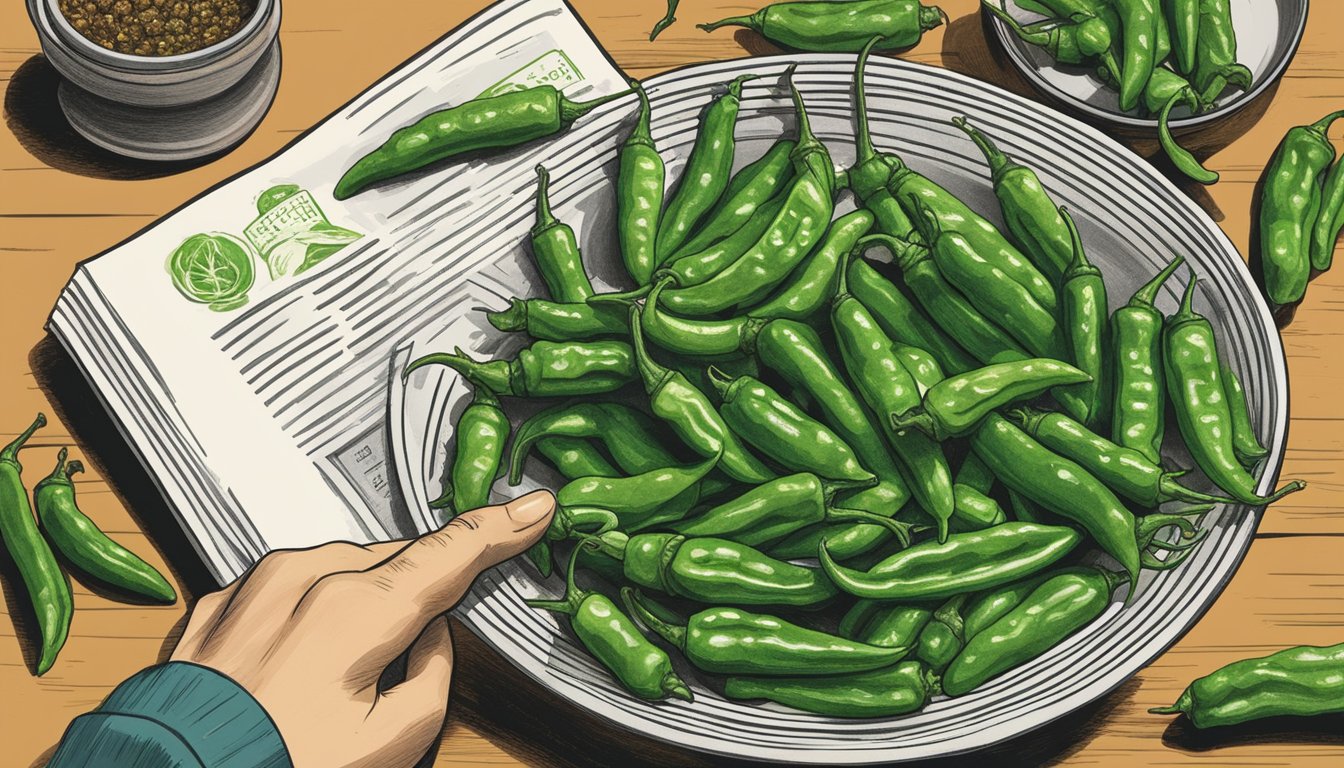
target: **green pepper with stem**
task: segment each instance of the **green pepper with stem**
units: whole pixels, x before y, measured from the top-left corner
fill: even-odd
[[[1065,569],[1049,577],[1008,613],[971,638],[943,675],[942,686],[945,693],[953,697],[966,694],[993,678],[1041,655],[1100,616],[1110,604],[1112,592],[1126,580],[1123,574],[1091,567]]]
[[[847,172],[849,188],[861,206],[872,212],[878,232],[905,239],[913,234],[913,224],[887,188],[886,183],[891,174],[890,156],[876,151],[870,132],[865,86],[866,68],[870,53],[882,37],[876,36],[871,38],[858,57],[855,70],[854,85],[857,132],[855,140],[857,158]]]
[[[582,396],[614,391],[637,380],[638,374],[630,345],[620,341],[600,341],[561,343],[540,341],[520,352],[515,359],[481,362],[472,359],[459,347],[452,354],[433,353],[420,358],[408,365],[403,374],[403,379],[422,366],[435,364],[448,366],[466,378],[477,382],[497,394],[521,397]]]
[[[509,483],[516,486],[521,480],[523,463],[528,453],[539,440],[560,437],[598,439],[624,469],[638,473],[674,465],[678,460],[660,446],[653,421],[645,414],[627,405],[611,402],[579,401],[560,405],[541,411],[524,421],[518,428],[510,451],[509,468]],[[633,461],[634,467],[623,466]]]
[[[613,337],[624,337],[629,334],[628,315],[624,307],[583,303],[562,303],[539,298],[512,298],[506,310],[486,310],[488,320],[496,329],[507,332],[523,331],[535,339],[553,342],[568,342]]]
[[[985,418],[998,409],[1015,402],[1036,397],[1050,389],[1088,380],[1088,375],[1070,365],[1049,359],[1031,359],[1023,361],[995,364],[947,378],[932,387],[924,396],[920,405],[891,415],[892,427],[898,431],[916,429],[940,441],[971,434]]]
[[[1058,63],[1068,65],[1083,65],[1098,61],[1116,73],[1119,80],[1120,67],[1111,50],[1113,39],[1110,25],[1104,19],[1089,12],[1074,11],[1064,16],[1026,25],[1020,24],[1001,4],[985,0],[981,0],[981,7],[999,18],[1019,40],[1044,50]]]
[[[688,538],[677,534],[645,533],[627,537],[614,530],[592,538],[598,543],[603,554],[622,561],[623,575],[633,584],[706,604],[790,606],[804,608],[823,605],[839,595],[837,589],[816,570],[775,559],[752,547],[717,538]]]
[[[946,21],[946,15],[937,6],[924,6],[917,0],[855,0],[841,4],[804,0],[796,2],[782,2],[771,4],[748,16],[729,17],[697,26],[708,33],[728,25],[749,28],[780,47],[809,52],[859,52],[876,35],[879,41],[878,50],[896,50],[910,47],[920,42],[923,32],[936,28]]]
[[[873,226],[874,216],[866,210],[857,210],[838,217],[831,225],[820,243],[788,279],[764,302],[748,309],[747,314],[750,318],[807,320],[825,307],[842,279],[845,265],[854,246]]]
[[[715,465],[718,458],[713,457],[687,467],[675,466],[656,470],[629,477],[596,477],[580,478],[569,482],[555,494],[558,507],[579,507],[605,509],[616,515],[623,530],[630,532],[669,524],[684,517],[698,500],[698,484]]]
[[[85,573],[106,584],[163,603],[175,603],[177,593],[156,568],[110,538],[77,507],[72,476],[85,470],[79,460],[66,463],[67,449],[61,448],[53,472],[33,488],[33,500],[42,531],[47,539],[69,562]]]
[[[510,423],[495,394],[485,386],[477,384],[471,402],[459,418],[454,430],[454,448],[452,461],[443,491],[429,506],[435,509],[447,509],[446,517],[488,505],[491,488],[500,472],[500,463],[510,430]]]
[[[872,314],[887,335],[896,341],[927,351],[945,373],[959,373],[978,367],[978,362],[932,321],[890,280],[885,277],[863,258],[850,259],[846,272],[846,280],[850,291]]]
[[[1194,681],[1184,690],[1174,705],[1149,709],[1152,714],[1185,714],[1197,729],[1231,726],[1269,717],[1309,717],[1344,712],[1344,643],[1328,647],[1302,646],[1282,650],[1265,657],[1241,660],[1230,664]]]
[[[1344,162],[1336,161],[1332,165],[1325,178],[1319,211],[1312,227],[1309,256],[1311,265],[1314,270],[1322,272],[1330,269],[1337,241],[1344,226]]]
[[[993,188],[1010,237],[1043,273],[1057,286],[1063,284],[1063,276],[1074,257],[1070,233],[1057,205],[1046,190],[1035,171],[1020,163],[1004,152],[987,136],[968,122],[965,116],[952,118],[952,123],[966,133],[984,155],[990,171]]]
[[[1252,466],[1268,454],[1268,450],[1260,443],[1251,420],[1248,402],[1240,380],[1232,369],[1224,362],[1220,361],[1220,371],[1231,420],[1234,450],[1240,462],[1245,466]]]
[[[557,220],[551,211],[549,200],[549,174],[543,165],[537,165],[536,170],[538,181],[536,204],[536,222],[530,232],[530,239],[534,257],[544,282],[554,300],[564,303],[585,302],[594,292],[590,280],[582,263],[581,254],[574,231],[570,226]]]
[[[18,454],[32,434],[47,424],[45,415],[39,413],[31,425],[0,451],[0,536],[17,568],[31,602],[40,634],[40,650],[35,673],[40,676],[50,669],[66,640],[73,611],[72,593],[49,546],[40,533],[21,477],[22,469]]]
[[[1198,6],[1199,16],[1195,61],[1191,81],[1200,92],[1204,101],[1211,102],[1218,97],[1229,83],[1249,91],[1252,84],[1253,75],[1249,69],[1237,62],[1237,41],[1231,15],[1230,0],[1199,0]]]
[[[566,541],[576,538],[581,534],[597,535],[617,529],[621,522],[614,511],[595,507],[568,507],[558,506],[544,535],[524,554],[543,578],[549,578],[553,573],[552,554],[552,542]]]
[[[775,474],[756,458],[727,426],[707,397],[680,373],[657,363],[646,351],[637,308],[631,307],[632,336],[637,368],[654,415],[668,423],[686,445],[701,456],[718,457],[721,469],[732,478],[742,482],[759,484],[773,479]]]
[[[739,700],[764,699],[803,711],[826,716],[854,718],[894,717],[921,710],[938,689],[938,677],[918,662],[904,661],[878,670],[821,679],[810,677],[775,677],[761,678],[740,676],[728,677],[724,684],[724,697]]]
[[[1178,425],[1191,457],[1209,479],[1231,497],[1250,505],[1267,505],[1306,486],[1300,481],[1291,481],[1268,496],[1261,496],[1255,492],[1256,481],[1238,461],[1232,436],[1231,416],[1221,375],[1214,331],[1207,319],[1193,310],[1193,298],[1198,280],[1192,277],[1184,295],[1179,312],[1171,318],[1163,334],[1166,384]]]
[[[1144,507],[1153,508],[1167,502],[1176,501],[1198,504],[1232,502],[1232,499],[1205,494],[1183,486],[1177,480],[1188,471],[1169,472],[1136,450],[1120,446],[1093,432],[1084,425],[1064,414],[1019,407],[1008,412],[1007,418],[1046,448],[1078,464],[1116,493]]]
[[[679,0],[667,0],[665,16],[656,22],[649,35],[649,42],[655,41],[657,37],[677,20],[675,16],[676,11],[679,4]]]
[[[1088,380],[1061,387],[1054,394],[1059,403],[1075,418],[1091,428],[1098,428],[1109,414],[1108,385],[1109,379],[1107,350],[1109,313],[1105,285],[1101,272],[1088,259],[1072,217],[1065,209],[1062,213],[1071,239],[1073,258],[1064,275],[1061,291],[1062,329],[1066,339],[1070,359],[1079,370],[1088,375]]]
[[[620,590],[625,606],[645,627],[682,652],[696,668],[714,674],[776,676],[814,675],[827,676],[867,671],[892,665],[906,655],[908,648],[874,646],[804,627],[774,616],[755,613],[736,607],[711,607],[697,612],[682,624],[662,620],[645,605],[646,599],[630,586]]]
[[[575,121],[597,107],[630,94],[626,91],[583,102],[573,102],[551,85],[540,86],[477,99],[427,115],[413,124],[399,129],[383,144],[358,160],[338,181],[332,194],[335,199],[344,200],[377,183],[403,175],[443,160],[473,152],[511,148],[567,130]]]
[[[809,416],[773,389],[756,378],[748,376],[732,378],[714,366],[707,373],[721,400],[719,411],[728,427],[767,457],[790,470],[813,473],[828,480],[864,483],[876,482],[876,476],[861,464],[853,449],[830,428]]]
[[[1120,18],[1122,37],[1121,49],[1122,55],[1119,96],[1121,110],[1128,111],[1136,107],[1144,89],[1158,63],[1156,46],[1158,37],[1158,25],[1161,14],[1157,0],[1110,0]]]
[[[796,144],[793,139],[781,138],[773,143],[763,156],[744,167],[733,176],[720,202],[695,229],[694,233],[662,262],[671,264],[686,255],[700,253],[738,232],[769,202],[776,198],[792,178],[792,163],[790,157]]]
[[[1184,77],[1165,67],[1156,67],[1142,93],[1142,105],[1146,114],[1157,116],[1159,144],[1175,168],[1188,177],[1203,184],[1212,184],[1218,181],[1220,175],[1207,169],[1187,150],[1178,143],[1170,129],[1170,115],[1176,106],[1185,106],[1193,113],[1197,114],[1205,110],[1209,104]],[[1116,82],[1107,70],[1101,68],[1097,73],[1098,78],[1110,85]]]
[[[1122,566],[1132,583],[1136,581],[1140,564],[1136,521],[1133,515],[1103,483],[1076,463],[1052,452],[1022,430],[997,414],[990,414],[971,436],[971,447],[1006,486],[1044,507],[1047,511],[1072,521],[1083,527],[1098,545]]]
[[[913,217],[914,223],[940,274],[981,314],[1008,334],[1027,351],[1036,356],[1063,359],[1065,350],[1060,340],[1061,331],[1056,320],[1054,307],[1047,308],[1036,301],[1031,292],[981,256],[966,237],[955,231],[945,229],[921,200],[915,200]]]
[[[890,250],[907,286],[935,322],[943,329],[954,329],[959,344],[975,359],[985,363],[1002,362],[1027,359],[1029,355],[1012,337],[981,314],[943,277],[931,256],[929,248],[921,243],[906,242],[880,234],[872,234],[860,240],[857,249],[863,249],[875,244],[883,245]]]
[[[869,311],[849,293],[842,279],[838,294],[832,302],[832,325],[845,367],[865,403],[877,414],[900,412],[918,405],[920,397],[913,379],[892,350],[892,341],[882,331]],[[946,540],[948,523],[954,508],[951,473],[941,448],[925,435],[901,432],[887,428],[883,432],[904,468],[904,475],[915,498],[937,523],[939,540]]]
[[[616,206],[617,232],[621,255],[627,274],[639,285],[647,284],[657,264],[656,244],[664,196],[665,167],[652,138],[650,127],[650,107],[647,95],[642,87],[632,81],[640,100],[640,111],[634,128],[619,150],[619,167],[616,185]]]
[[[902,543],[909,543],[911,526],[888,517],[833,506],[836,492],[857,487],[853,482],[827,482],[810,473],[798,473],[763,484],[695,516],[666,526],[668,530],[690,537],[710,537],[730,540],[770,552],[771,545],[807,526],[825,522],[866,522],[889,529]]]
[[[671,255],[691,233],[699,221],[719,200],[729,182],[735,150],[734,130],[740,108],[742,87],[747,82],[758,78],[756,74],[741,75],[728,84],[726,92],[714,100],[704,114],[692,149],[676,190],[666,204],[657,233],[656,248],[661,263],[663,255]]]
[[[1323,177],[1335,157],[1335,150],[1325,134],[1335,121],[1344,115],[1343,109],[1329,114],[1312,124],[1291,128],[1279,144],[1262,177],[1262,192],[1258,199],[1259,247],[1266,298],[1275,306],[1294,304],[1304,297],[1311,269],[1310,242],[1312,230],[1321,209]]]
[[[928,541],[902,550],[864,571],[847,568],[836,563],[823,544],[818,554],[822,569],[834,584],[847,593],[861,598],[892,601],[945,599],[960,594],[996,587],[1022,578],[1051,565],[1074,549],[1081,540],[1081,535],[1071,527],[1016,523],[1005,523],[986,530],[950,535],[945,542]]]
[[[632,694],[644,700],[661,700],[670,696],[689,701],[693,700],[692,691],[674,670],[668,654],[645,638],[636,625],[612,600],[598,592],[578,589],[574,578],[575,566],[583,544],[578,544],[571,555],[566,577],[566,591],[562,600],[527,600],[530,607],[562,613],[570,617],[571,627],[582,644]]]
[[[1120,446],[1137,451],[1153,464],[1160,462],[1165,420],[1165,388],[1161,342],[1164,316],[1155,306],[1157,292],[1184,261],[1184,257],[1177,256],[1151,280],[1136,291],[1126,305],[1115,311],[1110,321],[1114,384],[1112,390],[1111,437]]]
[[[611,464],[596,446],[584,439],[561,436],[538,439],[535,444],[537,451],[567,480],[573,480],[582,477],[615,477],[620,475],[621,471]]]

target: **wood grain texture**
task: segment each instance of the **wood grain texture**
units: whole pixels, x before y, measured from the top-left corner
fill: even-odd
[[[78,139],[55,108],[56,75],[41,57],[22,2],[0,4],[0,69],[6,126],[0,140],[0,443],[42,409],[55,418],[23,456],[31,475],[45,474],[58,445],[72,443],[90,465],[77,490],[85,511],[114,536],[166,571],[189,600],[210,584],[141,468],[131,459],[93,395],[41,326],[75,264],[131,235],[204,189],[270,156],[356,93],[486,4],[485,0],[414,4],[415,24],[404,23],[412,5],[390,14],[381,2],[290,0],[284,7],[284,69],[277,101],[256,132],[234,151],[210,162],[160,167],[122,161]],[[1344,639],[1344,406],[1339,389],[1344,365],[1344,269],[1316,279],[1292,324],[1283,331],[1291,379],[1292,422],[1284,476],[1306,478],[1311,487],[1267,511],[1256,543],[1224,595],[1182,641],[1115,693],[1060,723],[973,761],[1025,765],[1340,765],[1344,758],[1344,723],[1282,724],[1224,734],[1192,734],[1145,709],[1170,702],[1187,681],[1235,659],[1301,643],[1330,644]],[[123,678],[167,655],[190,600],[168,607],[122,606],[75,584],[77,610],[70,640],[52,672],[34,679],[17,637],[32,631],[8,558],[0,562],[5,611],[0,618],[0,740],[6,765],[40,765],[72,717],[93,707]],[[705,765],[710,759],[665,748],[598,722],[538,689],[459,626],[457,671],[448,724],[437,750],[440,765]],[[1338,44],[1344,4],[1317,1],[1301,49],[1284,79],[1232,124],[1191,139],[1192,148],[1223,176],[1213,189],[1180,184],[1219,224],[1243,253],[1248,252],[1251,196],[1264,164],[1284,131],[1344,105],[1344,52]],[[633,77],[704,61],[774,51],[748,32],[703,34],[693,24],[753,10],[763,4],[683,0],[676,23],[654,44],[647,43],[648,29],[663,12],[661,1],[574,0],[575,7],[613,57]],[[987,48],[974,0],[943,0],[952,23],[931,33],[903,58],[964,72],[1032,97],[1029,87]],[[1154,142],[1138,141],[1133,148],[1146,157],[1157,152]]]

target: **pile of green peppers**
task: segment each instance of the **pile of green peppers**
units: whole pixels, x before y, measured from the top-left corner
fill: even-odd
[[[1220,360],[1218,338],[1196,308],[1198,280],[1190,276],[1179,311],[1167,318],[1157,305],[1158,293],[1183,264],[1179,257],[1111,312],[1103,273],[1087,258],[1084,235],[1034,174],[963,117],[955,121],[984,154],[1005,226],[1002,230],[942,187],[872,144],[863,85],[868,54],[885,43],[879,34],[865,45],[856,68],[857,151],[855,165],[837,174],[828,149],[812,132],[802,96],[787,75],[797,128],[734,174],[734,127],[744,87],[763,87],[751,76],[727,83],[705,111],[684,173],[670,189],[649,128],[651,106],[643,93],[631,137],[620,147],[616,191],[619,256],[630,281],[627,291],[595,294],[573,232],[551,213],[542,172],[538,219],[528,236],[548,297],[518,297],[489,317],[495,328],[535,339],[515,358],[480,362],[461,351],[424,357],[408,366],[447,365],[473,385],[477,395],[459,418],[437,507],[449,516],[487,503],[501,474],[516,485],[535,454],[555,471],[558,515],[528,559],[547,577],[569,548],[566,593],[533,605],[568,616],[576,638],[631,694],[645,699],[692,698],[698,689],[840,717],[892,716],[919,710],[935,695],[959,696],[1045,652],[1102,616],[1122,591],[1131,600],[1141,570],[1178,567],[1203,539],[1195,519],[1221,501],[1265,505],[1302,486],[1295,482],[1262,497],[1257,468],[1267,454],[1236,375]],[[1208,486],[1163,463],[1167,411]],[[509,399],[542,400],[547,407],[511,428]],[[691,682],[673,668],[698,670]],[[858,210],[840,212],[846,195]]]

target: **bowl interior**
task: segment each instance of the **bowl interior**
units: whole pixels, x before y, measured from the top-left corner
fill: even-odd
[[[1297,48],[1307,17],[1308,0],[1229,0],[1237,39],[1238,61],[1252,71],[1255,83],[1249,92],[1228,89],[1216,100],[1214,109],[1195,117],[1184,107],[1173,108],[1171,123],[1174,129],[1193,127],[1225,117],[1251,101],[1282,75]],[[1128,127],[1156,128],[1156,119],[1120,110],[1117,93],[1085,68],[1059,65],[1043,50],[1019,39],[1004,22],[990,14],[994,35],[1017,69],[1043,94],[1067,108],[1086,115],[1090,118]],[[1003,0],[1012,17],[1024,23],[1042,20],[1042,16],[1022,10],[1010,0]]]
[[[922,759],[977,749],[1039,728],[1117,687],[1176,640],[1211,604],[1244,555],[1258,519],[1255,509],[1224,506],[1204,518],[1210,534],[1197,553],[1178,570],[1144,576],[1131,604],[1113,603],[1104,616],[1044,655],[962,697],[936,700],[920,713],[889,719],[839,721],[764,704],[727,701],[693,669],[680,669],[695,688],[696,702],[643,703],[624,692],[578,645],[564,621],[526,607],[522,600],[563,589],[558,579],[540,583],[531,567],[512,561],[484,576],[457,610],[471,628],[540,684],[619,726],[681,746],[719,754],[782,762],[856,764]],[[1118,306],[1175,254],[1184,254],[1201,280],[1195,304],[1219,329],[1224,354],[1245,382],[1260,435],[1273,452],[1261,470],[1262,489],[1276,478],[1286,430],[1286,373],[1277,334],[1240,257],[1221,231],[1189,200],[1134,155],[1092,128],[992,86],[946,70],[885,59],[870,63],[868,84],[873,133],[880,148],[891,150],[995,220],[997,208],[979,152],[949,120],[964,114],[1015,157],[1036,169],[1056,200],[1074,212],[1091,258],[1105,273],[1111,305]],[[509,295],[535,295],[540,282],[522,241],[530,219],[531,164],[544,156],[552,175],[552,203],[558,217],[575,227],[598,284],[622,285],[613,228],[614,142],[625,136],[631,112],[604,114],[544,148],[523,154],[499,178],[519,190],[517,210],[507,211],[479,243],[494,250],[518,242],[484,270],[476,285],[502,286],[505,294],[462,296],[456,306],[500,306]],[[794,121],[779,80],[792,56],[698,65],[645,81],[654,107],[653,133],[674,180],[685,162],[702,108],[725,81],[749,70],[763,77],[746,88],[738,128],[738,167],[761,154],[774,139],[793,132]],[[470,389],[442,368],[424,368],[411,377],[409,391],[393,394],[393,417],[408,437],[397,453],[400,481],[422,528],[436,524],[422,500],[435,497],[455,414],[464,406]],[[828,55],[800,58],[798,77],[815,129],[841,166],[853,159],[852,56]],[[521,344],[465,313],[436,339],[415,342],[414,355],[461,344],[475,355],[506,354]],[[1162,310],[1171,313],[1191,271],[1183,268],[1158,299]],[[554,481],[533,461],[522,488],[496,487],[499,498]],[[1171,461],[1189,466],[1173,447]]]

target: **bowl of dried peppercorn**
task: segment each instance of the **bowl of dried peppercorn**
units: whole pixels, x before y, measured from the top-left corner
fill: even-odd
[[[278,87],[280,0],[28,0],[29,15],[38,33],[44,55],[63,77],[59,100],[74,129],[95,143],[123,155],[156,160],[180,160],[213,154],[241,140],[263,117]]]

